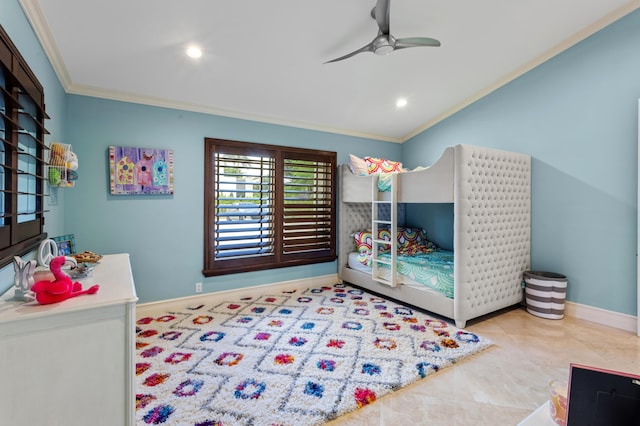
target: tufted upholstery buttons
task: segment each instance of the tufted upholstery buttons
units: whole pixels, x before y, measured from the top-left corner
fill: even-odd
[[[521,273],[528,268],[530,260],[530,157],[522,154],[505,152],[484,153],[485,148],[458,144],[456,148],[456,168],[455,241],[454,248],[456,281],[470,283],[465,287],[461,285],[456,287],[456,297],[461,296],[465,300],[456,302],[462,305],[456,310],[470,318],[513,304],[518,303],[521,298]],[[476,312],[470,314],[463,305]]]

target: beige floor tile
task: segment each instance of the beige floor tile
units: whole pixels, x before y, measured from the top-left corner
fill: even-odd
[[[568,379],[570,362],[640,374],[640,338],[631,333],[590,322],[567,317],[561,320],[548,320],[533,316],[522,309],[512,309],[469,322],[466,329],[492,340],[492,347],[403,389],[386,396],[370,406],[341,417],[329,423],[330,426],[390,426],[403,425],[456,426],[479,425],[516,425],[547,400],[550,380]]]

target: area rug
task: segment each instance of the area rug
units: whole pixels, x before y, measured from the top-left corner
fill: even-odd
[[[425,377],[489,346],[490,342],[486,339],[410,308],[346,285],[336,285],[221,302],[210,305],[196,303],[156,315],[137,318],[136,381],[136,417],[138,425],[154,424],[199,426],[264,425],[308,426],[322,424],[341,415],[372,403],[383,396]]]

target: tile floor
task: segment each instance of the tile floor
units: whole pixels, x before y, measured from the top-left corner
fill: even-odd
[[[467,323],[466,329],[491,339],[495,346],[381,399],[375,403],[330,422],[327,426],[387,426],[424,425],[435,426],[516,425],[548,399],[548,383],[555,379],[568,379],[569,363],[576,363],[640,374],[640,338],[629,332],[569,317],[559,320],[547,320],[530,315],[523,309],[512,309]]]

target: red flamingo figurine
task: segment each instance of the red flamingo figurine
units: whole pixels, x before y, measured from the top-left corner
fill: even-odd
[[[57,256],[51,260],[49,267],[54,276],[54,281],[45,280],[36,282],[31,289],[36,295],[37,302],[41,304],[50,304],[60,302],[66,299],[86,294],[96,294],[100,285],[94,285],[86,290],[82,290],[82,284],[78,282],[72,282],[71,278],[62,270],[63,265],[68,261],[64,256]]]

